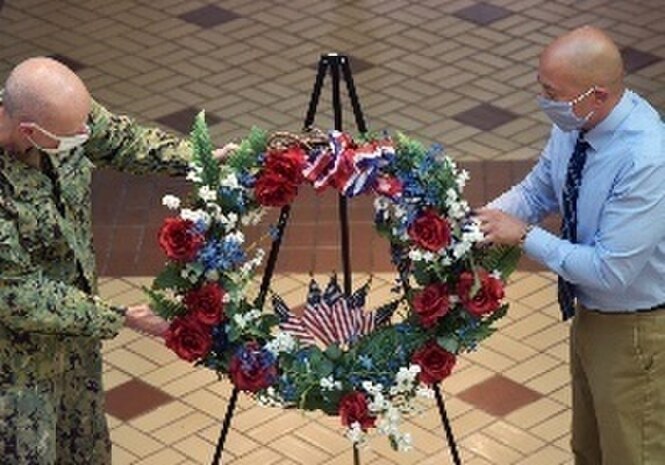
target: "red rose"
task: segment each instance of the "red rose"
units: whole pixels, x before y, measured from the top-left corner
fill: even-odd
[[[204,242],[204,236],[194,230],[194,225],[192,221],[179,218],[170,217],[166,218],[158,234],[158,240],[161,247],[170,259],[178,261],[190,261],[194,259],[198,251]]]
[[[434,211],[430,209],[425,211],[418,216],[409,228],[408,233],[411,239],[419,246],[427,250],[435,252],[449,245],[451,238],[450,226],[446,220],[442,218]]]
[[[382,176],[377,178],[374,189],[378,194],[393,198],[397,196],[402,193],[402,184],[400,180],[394,177],[388,176]]]
[[[290,203],[295,199],[298,191],[298,186],[280,174],[268,171],[264,171],[259,177],[255,186],[255,196],[260,205],[266,206],[281,207]]]
[[[165,335],[166,346],[172,350],[181,358],[189,362],[193,362],[207,355],[212,346],[212,339],[210,327],[202,324],[196,317],[187,316],[177,318],[171,322],[170,326]]]
[[[220,286],[216,283],[208,283],[200,288],[187,293],[184,299],[185,305],[188,309],[201,323],[211,326],[219,324],[223,318],[223,304],[222,300],[224,296],[224,292]]]
[[[278,174],[282,176],[287,180],[294,184],[300,184],[303,180],[303,169],[305,165],[306,154],[303,149],[298,146],[293,146],[281,151],[272,151],[267,154],[265,167],[265,171]]]
[[[229,370],[229,374],[235,386],[240,390],[252,392],[257,392],[272,385],[276,378],[277,374],[277,369],[274,363],[274,357],[268,350],[260,348],[256,342],[251,342],[240,348],[231,359]]]
[[[471,295],[475,280],[472,272],[466,271],[461,274],[458,284],[457,289],[460,300],[464,305],[468,312],[475,316],[480,317],[486,314],[491,313],[499,309],[504,295],[504,291],[502,281],[492,276],[485,269],[479,269],[477,272],[480,288],[476,291],[474,295]]]
[[[436,324],[439,318],[447,314],[449,309],[449,297],[448,288],[445,284],[439,283],[431,284],[415,294],[413,301],[413,307],[415,312],[418,316],[422,325],[427,328],[431,327]]]
[[[412,356],[411,361],[420,366],[421,370],[419,374],[419,380],[426,384],[434,384],[441,381],[451,373],[456,361],[456,356],[440,347],[435,341],[431,341],[416,351]]]
[[[341,400],[339,406],[339,416],[340,414],[342,424],[348,427],[357,422],[363,431],[366,431],[369,427],[374,427],[376,418],[370,414],[368,407],[366,396],[362,393],[355,391],[345,395]]]

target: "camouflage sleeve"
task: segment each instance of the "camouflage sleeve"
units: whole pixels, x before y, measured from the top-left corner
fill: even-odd
[[[0,323],[13,331],[109,338],[115,336],[123,325],[125,319],[108,304],[95,297],[91,296],[72,286],[44,277],[39,269],[32,265],[27,251],[21,246],[14,221],[4,218],[0,209]]]
[[[157,128],[145,128],[136,123],[130,117],[113,114],[94,100],[89,121],[91,132],[90,140],[86,144],[86,154],[94,163],[111,166],[119,170],[139,174],[160,172],[172,175],[185,175],[187,170],[187,164],[193,154],[189,141],[175,137]]]

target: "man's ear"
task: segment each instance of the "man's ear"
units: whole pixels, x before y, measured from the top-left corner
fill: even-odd
[[[24,123],[19,123],[18,126],[18,131],[21,135],[26,136],[32,136],[34,133],[34,128],[28,124]]]
[[[594,103],[598,106],[600,106],[604,104],[609,98],[610,94],[609,90],[605,87],[596,87],[596,88],[593,94]]]

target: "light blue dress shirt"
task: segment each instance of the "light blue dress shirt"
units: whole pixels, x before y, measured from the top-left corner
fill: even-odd
[[[578,201],[578,244],[566,241],[537,226],[527,236],[524,247],[527,254],[575,285],[577,298],[585,307],[608,312],[646,309],[665,303],[665,125],[657,111],[634,92],[627,90],[609,115],[584,137],[589,144]],[[537,164],[522,182],[491,202],[490,206],[514,215],[531,224],[539,223],[549,213],[562,212],[562,194],[568,162],[573,152],[578,132],[563,132],[555,126]]]

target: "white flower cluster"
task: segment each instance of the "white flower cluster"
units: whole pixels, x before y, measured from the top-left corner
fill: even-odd
[[[399,394],[411,392],[415,384],[417,384],[417,379],[418,375],[421,371],[421,367],[416,364],[412,364],[407,368],[402,366],[396,374],[395,381],[396,384],[390,388],[390,394],[393,396]]]
[[[256,252],[255,257],[247,261],[242,265],[240,269],[240,273],[243,279],[246,279],[250,277],[256,268],[260,266],[265,256],[265,251],[259,247]]]
[[[342,384],[340,381],[334,380],[333,375],[328,376],[320,380],[320,387],[325,391],[333,391],[342,389]]]
[[[280,331],[274,338],[265,345],[265,348],[277,357],[279,353],[286,352],[291,352],[295,350],[297,345],[296,341],[292,335],[284,331]]]
[[[399,406],[384,395],[384,387],[381,383],[374,384],[370,381],[363,381],[362,386],[370,398],[368,409],[380,419],[377,425],[377,432],[390,438],[392,443],[401,451],[408,451],[412,446],[411,434],[400,431],[400,426],[402,422],[402,412],[412,411],[411,395],[417,382],[417,378],[421,368],[415,364],[406,368],[402,366],[396,375],[396,385],[390,388],[390,395],[394,398],[399,398]],[[350,428],[347,432],[347,438],[358,433]]]
[[[351,442],[360,446],[366,444],[366,435],[358,422],[353,422],[346,432],[345,435]]]
[[[236,313],[233,318],[234,323],[242,330],[246,328],[250,323],[257,319],[261,316],[261,312],[255,308],[244,314],[240,313]]]
[[[278,393],[273,386],[269,386],[264,392],[260,392],[257,396],[257,401],[260,406],[265,407],[274,407],[283,408],[284,404],[281,400]]]
[[[186,176],[186,180],[196,183],[201,183],[202,179],[201,175],[203,171],[203,167],[195,163],[190,163],[189,166],[188,172]]]
[[[199,198],[205,202],[213,202],[217,200],[217,192],[213,189],[206,185],[199,187],[198,194]]]
[[[401,431],[400,426],[402,422],[402,415],[400,409],[394,406],[390,405],[384,412],[377,426],[378,433],[389,437],[396,446],[399,451],[407,451],[411,449],[412,445],[412,439],[410,433]]]
[[[238,179],[235,173],[230,169],[225,172],[220,180],[220,185],[230,189],[236,189],[241,187]]]
[[[181,202],[181,200],[176,196],[175,195],[167,194],[162,199],[162,205],[166,206],[167,208],[171,210],[175,210],[179,209]]]
[[[209,227],[211,220],[211,215],[202,209],[198,209],[194,210],[185,208],[180,211],[180,216],[182,219],[191,221],[196,224],[200,224],[204,225],[206,229]]]
[[[268,210],[262,207],[254,210],[249,211],[246,215],[242,217],[242,223],[244,226],[253,225],[257,225],[262,219],[267,211]]]

